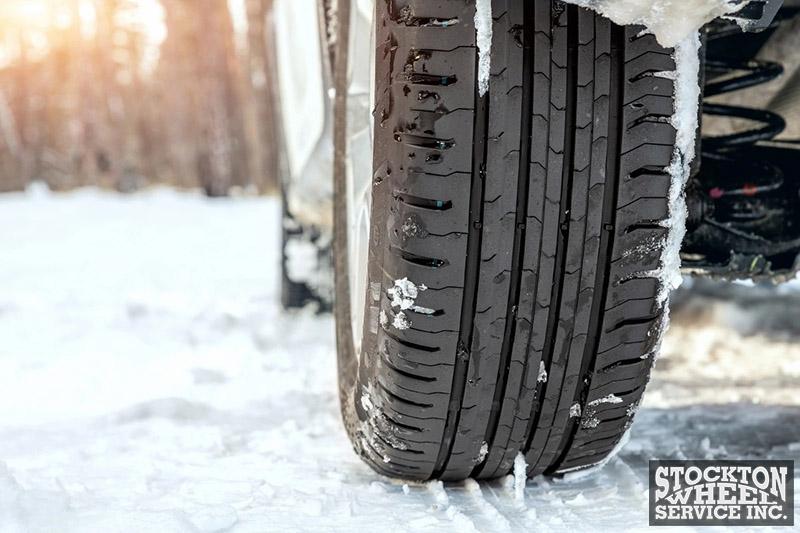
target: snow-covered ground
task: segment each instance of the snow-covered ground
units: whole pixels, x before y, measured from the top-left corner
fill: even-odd
[[[0,196],[0,445],[0,532],[91,532],[438,531],[618,531],[647,529],[647,460],[656,458],[763,457],[800,460],[800,292],[733,286],[722,293],[718,287],[698,283],[675,298],[675,320],[644,406],[638,414],[629,445],[597,475],[570,480],[529,482],[520,501],[510,478],[492,483],[405,484],[377,476],[352,453],[338,416],[332,319],[307,313],[283,314],[278,306],[278,204],[268,199],[208,200],[196,195],[160,190],[125,197],[89,190],[60,195],[41,192]]]

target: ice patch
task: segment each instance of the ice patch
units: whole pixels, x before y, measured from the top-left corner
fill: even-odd
[[[569,3],[593,9],[620,25],[644,25],[654,34],[661,45],[667,47],[673,47],[706,24],[715,18],[738,11],[749,2],[738,3],[738,0],[695,0],[690,2],[685,0],[564,0]]]
[[[579,403],[576,403],[571,406],[570,411],[570,418],[576,418],[581,416],[582,412],[582,411],[581,407]]]
[[[492,4],[491,0],[476,0],[476,11],[474,21],[477,35],[476,40],[478,48],[478,88],[479,96],[484,96],[489,88],[489,83],[491,64],[492,28],[493,24],[492,13]]]

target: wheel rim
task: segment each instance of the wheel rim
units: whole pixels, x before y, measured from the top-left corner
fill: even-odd
[[[355,355],[360,358],[361,345],[363,333],[368,275],[374,124],[373,120],[375,45],[373,26],[374,6],[371,0],[357,0],[355,8],[351,12],[351,29],[348,47],[347,130],[348,145],[347,171],[348,273],[350,294],[351,326]]]

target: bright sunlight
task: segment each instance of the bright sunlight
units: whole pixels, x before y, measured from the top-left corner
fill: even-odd
[[[26,60],[39,60],[54,49],[66,46],[79,47],[82,41],[91,41],[97,37],[99,24],[109,22],[125,31],[136,31],[140,36],[142,49],[141,66],[146,70],[151,69],[158,57],[158,48],[167,35],[164,20],[164,11],[158,0],[3,0],[0,4],[0,66],[14,61],[24,54]],[[120,35],[111,35],[112,39],[121,39]]]

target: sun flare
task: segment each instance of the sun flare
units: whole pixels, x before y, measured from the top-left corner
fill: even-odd
[[[119,11],[119,5],[124,4],[122,25],[137,29],[144,38],[145,55],[152,57],[166,36],[163,8],[158,0],[128,0],[123,2],[106,0],[0,0],[0,66],[13,60],[24,52],[30,60],[49,52],[55,41],[67,41],[76,46],[81,40],[90,41],[96,36],[100,23],[99,14],[112,5]]]

